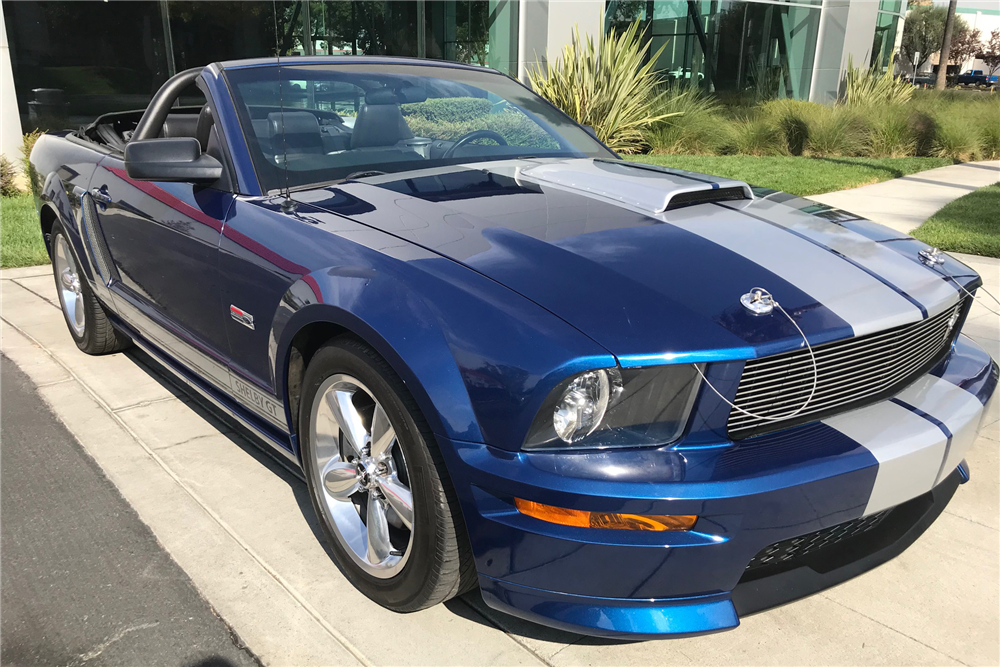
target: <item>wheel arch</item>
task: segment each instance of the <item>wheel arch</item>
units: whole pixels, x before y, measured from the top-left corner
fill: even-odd
[[[457,368],[450,372],[435,373],[426,384],[410,362],[413,351],[400,350],[399,341],[388,339],[363,317],[332,304],[312,303],[291,313],[273,328],[271,334],[273,353],[272,361],[278,394],[286,406],[288,422],[294,435],[298,433],[298,415],[301,382],[310,359],[323,344],[339,336],[350,336],[372,347],[388,364],[404,383],[433,432],[452,438],[456,432],[456,423],[462,425],[465,435],[477,440],[481,438],[464,384]],[[441,358],[442,354],[452,355],[442,338],[438,347],[423,337],[423,342],[410,341],[410,345],[425,345],[424,354]],[[437,407],[443,403],[448,405],[448,414],[444,414]],[[286,311],[289,299],[282,302]]]

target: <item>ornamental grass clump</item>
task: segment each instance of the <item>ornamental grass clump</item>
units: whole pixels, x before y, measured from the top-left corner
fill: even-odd
[[[866,155],[873,157],[899,158],[915,155],[917,150],[918,140],[916,125],[909,116],[908,110],[900,107],[889,107],[882,113],[870,117],[865,151]]]
[[[545,66],[529,67],[528,75],[532,88],[579,123],[593,127],[599,139],[614,150],[623,153],[637,153],[648,147],[645,134],[656,123],[671,116],[658,110],[663,94],[655,67],[663,47],[647,60],[648,45],[643,45],[636,22],[622,33],[612,29],[601,38],[599,51],[589,34],[584,41],[575,27],[571,43],[565,46],[561,54]]]
[[[732,120],[729,126],[730,151],[738,154],[756,156],[778,155],[787,154],[786,145],[781,130],[771,117],[764,114],[756,114]]]
[[[723,148],[728,137],[728,123],[720,116],[721,106],[716,100],[693,87],[674,84],[663,88],[657,113],[668,117],[652,126],[647,133],[647,140],[654,154],[715,154]]]

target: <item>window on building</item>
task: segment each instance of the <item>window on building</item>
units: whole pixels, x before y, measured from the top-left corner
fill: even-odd
[[[869,66],[878,68],[884,72],[892,65],[893,56],[899,49],[902,33],[901,29],[904,19],[901,0],[881,0],[878,10]]]
[[[2,3],[23,130],[58,129],[88,123],[101,113],[144,108],[163,82],[174,73],[213,62],[256,57],[326,55],[384,55],[437,58],[493,67],[507,73],[517,72],[517,0],[312,0],[264,0],[199,2],[190,0],[113,0],[104,3],[61,1]]]
[[[659,53],[657,68],[667,80],[685,85],[693,85],[710,92],[749,94],[761,97],[808,98],[821,11],[818,0],[791,3],[691,0],[684,2],[653,0],[628,2],[611,0],[607,3],[606,28],[625,29],[631,21],[639,20],[650,43],[650,58]]]

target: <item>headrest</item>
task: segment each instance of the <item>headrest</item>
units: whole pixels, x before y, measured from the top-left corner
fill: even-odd
[[[283,135],[298,134],[320,134],[320,128],[318,120],[314,114],[307,112],[284,111],[268,113],[268,120],[271,137],[279,137]]]
[[[424,102],[427,98],[427,93],[424,87],[407,85],[396,89],[383,88],[366,92],[365,101],[367,105],[385,105]]]

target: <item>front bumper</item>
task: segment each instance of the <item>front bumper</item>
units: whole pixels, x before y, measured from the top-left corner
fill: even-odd
[[[968,473],[962,458],[975,437],[997,383],[997,367],[987,353],[963,336],[935,370],[893,399],[826,420],[732,444],[707,447],[533,453],[511,452],[473,443],[442,442],[461,499],[485,601],[493,608],[536,622],[583,634],[639,639],[713,632],[737,627],[741,615],[779,605],[834,585],[889,560],[910,545],[938,516]],[[572,509],[643,514],[694,514],[700,516],[692,531],[659,533],[569,527],[547,523],[519,513],[514,507],[514,497]],[[799,558],[785,541],[803,536],[822,546]],[[792,553],[792,557],[761,565],[760,553]]]

